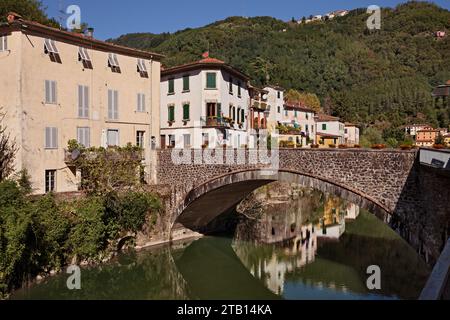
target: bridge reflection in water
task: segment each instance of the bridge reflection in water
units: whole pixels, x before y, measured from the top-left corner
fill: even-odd
[[[412,248],[383,223],[367,212],[359,212],[358,208],[340,199],[314,190],[288,185],[275,184],[261,188],[236,209],[241,212],[233,237],[207,237],[192,241],[135,253],[122,254],[111,263],[97,267],[82,269],[82,291],[69,291],[66,287],[66,275],[59,275],[40,284],[16,293],[13,299],[202,299],[417,299],[430,271]],[[382,289],[374,292],[366,289],[367,266],[374,264],[380,266],[382,273]]]

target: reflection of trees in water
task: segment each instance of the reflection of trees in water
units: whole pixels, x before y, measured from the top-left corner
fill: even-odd
[[[122,300],[133,299],[189,299],[185,281],[179,273],[174,262],[170,248],[166,247],[157,250],[145,251],[137,253],[127,253],[119,256],[110,263],[90,268],[81,268],[81,280],[82,290],[69,291],[66,286],[67,275],[63,274],[50,278],[46,282],[27,290],[20,291],[14,298],[20,299],[24,298],[31,299],[118,299]]]
[[[314,286],[323,286],[335,290],[348,291],[360,294],[378,294],[403,298],[417,298],[428,276],[427,267],[413,249],[382,222],[378,220],[369,213],[363,213],[362,218],[356,219],[359,214],[359,208],[335,196],[322,194],[321,192],[288,184],[274,183],[258,190],[245,200],[238,209],[242,211],[243,215],[236,229],[236,235],[233,247],[237,255],[255,278],[262,280],[271,291],[281,295],[285,282],[299,282]],[[376,292],[368,290],[366,286],[367,275],[366,270],[369,265],[380,265],[382,272],[382,290]],[[304,247],[306,229],[310,229],[310,248]],[[344,234],[346,218],[352,220],[350,231]],[[255,208],[259,209],[257,219],[253,218]],[[327,241],[322,237],[333,238],[340,241]],[[299,250],[293,250],[297,245]]]

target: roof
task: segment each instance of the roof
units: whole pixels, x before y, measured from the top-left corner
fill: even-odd
[[[347,127],[356,127],[356,125],[352,123],[346,122],[345,125]]]
[[[432,96],[436,97],[449,96],[450,94],[450,79],[446,84],[437,86],[433,91],[432,94]]]
[[[146,59],[160,60],[165,56],[155,53],[118,45],[111,43],[95,39],[86,35],[78,33],[66,31],[44,25],[37,22],[22,19],[19,15],[10,13],[8,18],[9,22],[0,26],[0,31],[6,32],[19,31],[27,34],[46,37],[63,42],[81,46],[86,46],[93,49],[135,57]]]
[[[338,135],[335,135],[327,133],[319,132],[317,132],[316,134],[317,136],[326,137],[335,138],[339,138],[342,136]]]
[[[286,91],[283,87],[276,85],[267,85],[264,87],[269,88],[270,88],[280,91],[284,91],[282,92]]]
[[[297,102],[285,101],[284,106],[284,108],[295,110],[297,110],[307,112],[315,113],[316,112],[312,109],[306,106],[301,103]]]
[[[225,70],[231,74],[242,79],[242,80],[246,81],[250,80],[250,77],[239,70],[225,63],[224,61],[206,56],[200,60],[193,62],[181,65],[168,68],[163,68],[161,71],[161,76],[173,75],[178,73],[201,69],[221,69]]]
[[[420,132],[440,132],[440,130],[436,129],[422,129],[424,130],[420,130],[416,131],[419,133]]]
[[[339,121],[341,120],[337,117],[332,116],[324,114],[318,114],[316,118],[316,121],[319,122],[330,122]]]

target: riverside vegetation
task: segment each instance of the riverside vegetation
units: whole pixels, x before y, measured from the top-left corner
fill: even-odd
[[[85,156],[87,151],[80,148],[81,154],[77,161],[78,165],[86,169],[83,177],[93,174],[97,181],[87,178],[82,196],[69,200],[63,200],[51,193],[44,196],[31,196],[32,186],[26,170],[21,172],[14,177],[0,181],[0,298],[7,298],[8,293],[39,275],[47,275],[60,270],[69,263],[95,263],[110,258],[119,245],[119,241],[125,237],[132,239],[146,224],[150,227],[155,224],[161,204],[157,196],[144,191],[140,179],[124,180],[124,177],[134,177],[140,170],[140,161],[135,158],[136,148],[128,146],[124,148],[100,149],[89,149],[89,156]],[[9,158],[15,153],[14,142],[7,142],[6,147],[0,155],[0,163]],[[115,171],[110,168],[111,163],[104,161],[105,157],[113,157],[115,166],[123,169]],[[69,147],[74,147],[74,143],[70,142]],[[113,186],[111,182],[121,182]],[[12,166],[12,162],[8,162],[8,167]]]

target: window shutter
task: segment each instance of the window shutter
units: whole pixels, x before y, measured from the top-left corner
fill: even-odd
[[[57,147],[58,149],[58,141],[57,136],[58,138],[58,129],[56,128],[52,128],[52,147],[56,149]]]
[[[190,107],[189,104],[185,104],[183,107],[183,119],[185,120],[189,120],[190,115],[188,114],[190,113],[189,110],[190,112],[189,107]]]
[[[220,119],[222,112],[221,107],[221,103],[218,103],[217,106],[217,117],[219,117]]]
[[[113,95],[112,90],[108,90],[108,118],[111,119],[112,119],[113,115],[113,109],[112,111],[113,105],[113,103],[112,98],[113,100]]]
[[[84,117],[89,117],[89,88],[88,86],[84,86]]]
[[[119,109],[118,100],[118,91],[114,91],[114,119],[117,120],[118,118],[118,111],[119,113],[118,107]]]
[[[51,140],[50,134],[51,134],[50,130],[51,129],[47,127],[45,130],[45,148],[50,148],[51,141],[50,138]]]
[[[52,103],[56,103],[57,102],[56,89],[57,85],[56,87],[56,81],[51,81],[51,99]]]
[[[78,88],[78,115],[79,117],[83,117],[83,90],[82,86],[79,85]]]
[[[50,82],[49,80],[45,80],[45,102],[48,103],[50,102]]]

